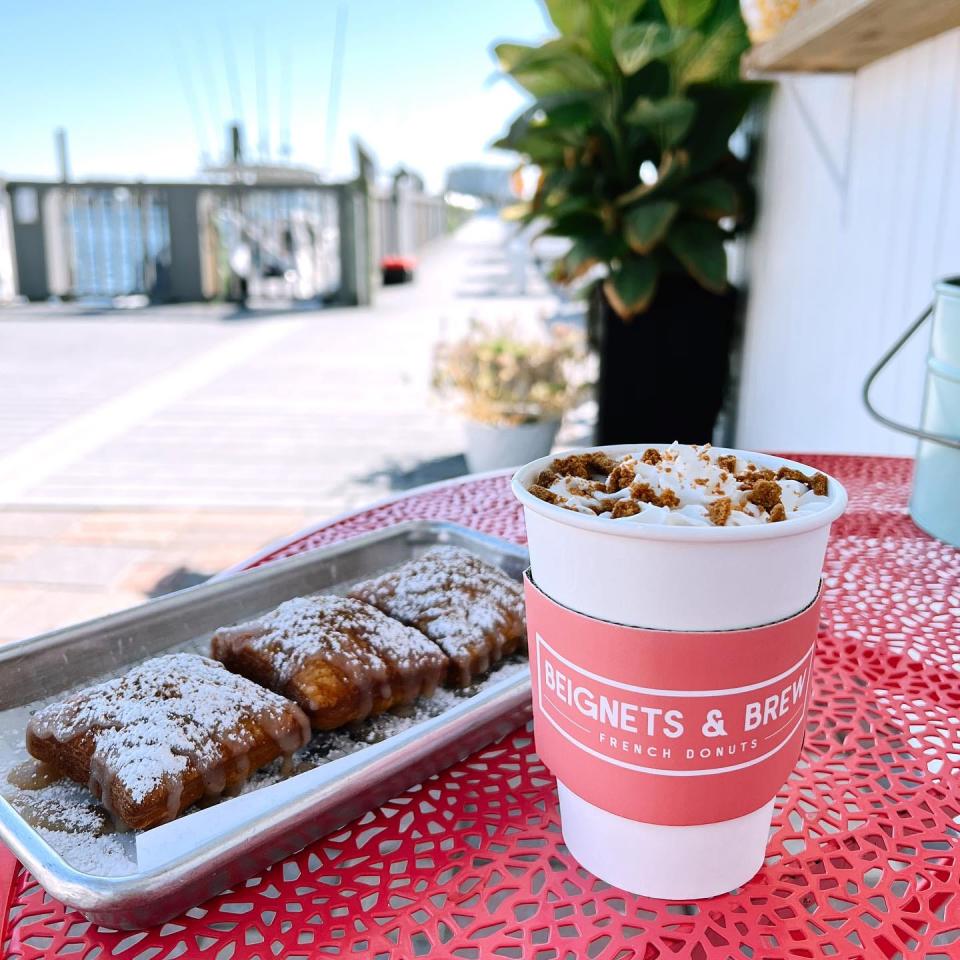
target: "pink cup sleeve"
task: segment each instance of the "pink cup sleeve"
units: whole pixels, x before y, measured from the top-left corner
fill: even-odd
[[[793,618],[751,629],[692,633],[635,628],[593,619],[557,604],[538,589],[527,572],[525,587],[536,741],[539,756],[568,789],[602,809],[639,822],[673,825],[703,824],[733,819],[759,809],[775,795],[796,764],[803,740],[821,595]]]

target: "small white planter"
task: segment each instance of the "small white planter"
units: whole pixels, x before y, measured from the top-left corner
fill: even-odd
[[[559,418],[514,426],[494,426],[469,420],[465,421],[465,429],[467,445],[466,458],[469,469],[472,473],[517,466],[550,454],[560,423]]]

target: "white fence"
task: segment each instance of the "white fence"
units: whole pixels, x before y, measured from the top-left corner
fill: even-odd
[[[400,187],[390,191],[373,191],[375,227],[373,233],[373,261],[376,266],[384,256],[409,256],[414,254],[433,239],[447,232],[450,212],[443,198]]]
[[[406,187],[389,192],[370,191],[356,182],[329,184],[280,180],[253,184],[206,182],[159,183],[18,181],[0,185],[0,300],[14,296],[14,277],[23,296],[40,302],[54,295],[74,298],[145,294],[157,302],[238,297],[238,275],[231,265],[233,252],[245,246],[249,250],[246,293],[253,297],[337,300],[343,303],[369,303],[382,256],[413,253],[448,229],[451,213],[443,198]]]
[[[860,386],[871,364],[931,299],[934,280],[960,273],[960,31],[952,31],[871,65],[852,76],[785,76],[772,104],[762,176],[761,213],[750,253],[750,294],[736,440],[740,446],[763,449],[911,453],[915,443],[874,423],[861,408]],[[918,336],[892,372],[877,383],[878,405],[904,419],[919,419],[928,336]]]

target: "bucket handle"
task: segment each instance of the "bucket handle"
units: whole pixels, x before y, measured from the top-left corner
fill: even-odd
[[[947,446],[956,449],[960,449],[960,439],[941,434],[934,433],[896,421],[879,412],[872,403],[870,393],[877,376],[898,353],[933,313],[934,306],[932,302],[884,354],[870,370],[863,384],[862,393],[863,402],[871,416],[879,422],[899,432]]]

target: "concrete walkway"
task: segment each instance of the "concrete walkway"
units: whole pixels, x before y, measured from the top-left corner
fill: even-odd
[[[42,305],[0,309],[0,641],[25,636],[137,602],[145,596],[200,580],[287,532],[400,489],[464,472],[460,420],[435,402],[429,390],[430,356],[437,337],[460,329],[469,317],[524,320],[557,311],[556,301],[495,218],[478,218],[424,252],[415,284],[381,290],[372,308],[240,313],[224,305],[184,305],[131,312]]]

